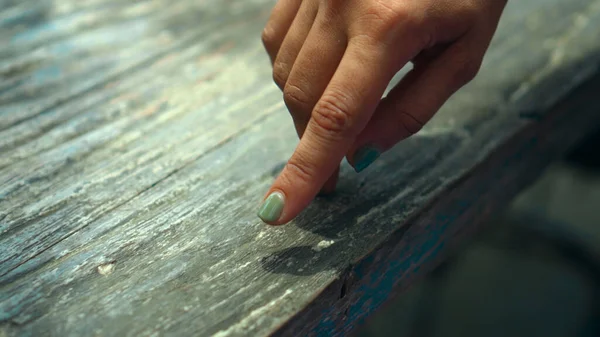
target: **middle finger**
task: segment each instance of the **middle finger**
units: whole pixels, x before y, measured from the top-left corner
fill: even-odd
[[[299,53],[293,66],[284,89],[284,100],[292,116],[299,136],[301,137],[307,125],[314,107],[320,98],[334,74],[344,54],[347,44],[347,38],[344,32],[336,27],[330,20],[326,20],[322,14],[318,14],[314,24]],[[333,174],[323,186],[322,193],[334,192],[337,182],[339,168]]]
[[[280,47],[273,64],[273,78],[275,82],[282,91],[284,88],[293,65],[312,26],[318,11],[318,2],[313,0],[303,0],[297,13]]]

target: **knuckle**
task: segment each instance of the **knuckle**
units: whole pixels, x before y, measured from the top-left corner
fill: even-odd
[[[348,102],[351,100],[344,94],[342,94],[338,91],[333,91],[323,95],[320,101],[316,105],[311,116],[316,124],[318,126],[326,132],[338,135],[347,135],[353,129],[352,124],[352,119],[349,113]]]
[[[267,26],[263,30],[261,34],[261,38],[262,42],[266,49],[269,49],[274,45],[275,41],[275,31]]]
[[[278,60],[276,60],[273,65],[273,79],[277,86],[281,89],[285,88],[286,83],[289,75],[289,72],[285,64]]]
[[[324,9],[325,10],[325,14],[327,18],[331,19],[335,17],[340,14],[347,5],[345,0],[320,0],[320,7]]]
[[[304,110],[308,109],[310,100],[309,96],[306,90],[303,89],[299,86],[289,82],[285,85],[283,92],[283,98],[286,105],[290,110]]]
[[[385,40],[391,32],[395,31],[400,23],[404,27],[411,27],[415,20],[415,16],[406,3],[402,1],[391,2],[382,0],[377,0],[373,1],[369,1],[365,8],[361,17],[357,21],[368,30],[375,40]]]
[[[292,185],[298,184],[299,179],[301,183],[310,184],[313,180],[314,175],[315,177],[314,171],[311,167],[310,163],[302,159],[297,156],[293,156],[286,165],[288,170],[292,173],[293,181],[287,181],[288,184]],[[290,180],[290,178],[287,179]]]
[[[406,5],[401,2],[393,3],[388,3],[388,1],[383,1],[380,0],[376,1],[371,1],[366,7],[365,11],[366,15],[374,20],[381,22],[381,23],[394,24],[403,20],[409,17],[409,12]]]
[[[463,85],[471,81],[476,77],[479,72],[481,65],[481,60],[475,60],[472,58],[465,58],[465,60],[461,62],[457,68],[456,73],[457,81],[459,85]]]
[[[413,135],[421,131],[425,124],[423,122],[416,118],[411,114],[404,110],[399,110],[398,113],[399,113],[398,124],[397,126],[401,134],[405,134],[409,136]]]

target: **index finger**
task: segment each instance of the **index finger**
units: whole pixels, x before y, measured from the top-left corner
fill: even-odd
[[[373,113],[394,73],[391,62],[387,59],[383,46],[375,46],[350,41],[338,68],[314,109],[304,134],[294,153],[283,170],[270,189],[257,215],[264,221],[270,224],[284,224],[294,218],[312,201],[328,178],[332,175],[360,132],[365,126]]]

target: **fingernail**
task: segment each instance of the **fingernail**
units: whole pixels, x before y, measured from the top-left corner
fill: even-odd
[[[371,146],[364,146],[355,152],[354,159],[355,164],[354,168],[356,172],[361,172],[369,166],[380,156],[380,152],[375,148]]]
[[[258,217],[262,219],[263,221],[268,223],[277,221],[281,215],[284,207],[284,195],[280,192],[273,192],[265,199],[260,208],[258,212]]]

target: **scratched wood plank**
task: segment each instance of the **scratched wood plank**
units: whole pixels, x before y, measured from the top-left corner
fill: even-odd
[[[162,57],[175,54],[182,48],[202,41],[209,35],[244,19],[259,14],[261,1],[227,6],[213,6],[210,2],[189,0],[172,2],[151,0],[150,1],[112,1],[32,1],[20,3],[4,11],[0,19],[0,44],[11,46],[0,51],[0,75],[5,77],[0,85],[0,131],[38,114],[52,112],[55,106],[77,95],[101,86],[111,80],[118,80]]]
[[[3,221],[1,229],[6,234],[16,231],[14,236],[4,235],[0,240],[10,248],[11,256],[2,260],[7,271],[49,247],[88,223],[90,217],[95,217],[143,191],[211,148],[226,140],[233,134],[273,111],[273,106],[280,104],[280,99],[272,95],[264,98],[268,89],[254,85],[265,77],[256,76],[264,57],[257,46],[249,49],[243,41],[245,27],[231,25],[225,32],[232,32],[242,42],[233,47],[218,34],[213,40],[207,38],[203,45],[196,45],[172,55],[167,61],[159,61],[138,78],[128,78],[114,85],[117,96],[109,89],[93,93],[61,106],[59,114],[78,114],[26,143],[14,147],[3,159],[1,197],[15,201],[6,208],[12,210]],[[262,98],[266,108],[250,116],[243,105]],[[243,71],[246,86],[236,86],[236,74]],[[46,214],[43,221],[35,221],[36,216],[27,209]],[[84,157],[100,164],[96,167],[91,167],[79,159]],[[56,226],[57,221],[62,222],[66,214],[73,220],[63,226]],[[38,182],[33,190],[22,182],[34,179]],[[24,123],[31,128],[38,128],[38,118]],[[224,48],[232,48],[225,56],[219,56],[218,51]],[[76,172],[80,173],[78,181],[74,185],[71,177]],[[93,105],[89,111],[79,110],[86,107],[91,97]],[[0,139],[10,139],[13,134],[10,129]],[[229,95],[215,97],[225,87]],[[111,99],[111,94],[116,96],[107,104],[98,106],[98,103]],[[136,181],[133,185],[122,184],[119,180]],[[89,197],[79,198],[75,196],[84,191]],[[255,30],[260,28],[261,21],[254,20]],[[25,167],[34,168],[36,173],[26,172]],[[219,72],[217,77],[215,71],[226,67],[226,71]],[[218,108],[218,104],[227,105],[227,109]],[[21,241],[22,245],[14,244],[14,240]],[[39,118],[45,122],[45,115]],[[120,186],[122,191],[114,188]]]
[[[296,333],[300,335],[348,331],[389,297],[419,277],[477,225],[476,221],[499,207],[527,183],[552,158],[600,123],[598,112],[587,103],[600,86],[595,82],[573,91],[596,72],[600,58],[600,0],[511,2],[478,79],[456,95],[421,133],[398,146],[362,175],[354,175],[345,165],[337,196],[318,200],[292,224],[278,228],[264,227],[255,216],[257,203],[296,145],[294,129],[270,77],[268,62],[257,39],[272,1],[229,1],[220,5],[201,1],[89,1],[13,1],[0,3],[0,42],[11,47],[0,51],[0,150],[0,335],[120,335],[143,336],[170,334],[234,336]],[[552,108],[570,93],[572,97]]]

